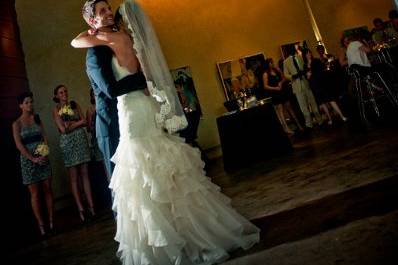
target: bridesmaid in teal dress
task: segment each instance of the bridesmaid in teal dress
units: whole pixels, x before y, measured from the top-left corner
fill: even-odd
[[[67,88],[63,85],[58,85],[54,90],[54,95],[53,99],[57,104],[53,111],[53,116],[60,133],[60,147],[62,151],[65,166],[68,170],[70,178],[70,184],[73,196],[77,205],[81,221],[84,222],[88,216],[86,215],[93,217],[95,214],[87,163],[91,160],[89,145],[85,129],[86,121],[79,105],[74,101],[69,101]],[[84,196],[87,203],[88,212],[86,211],[82,201],[82,195],[80,194],[79,183],[79,178],[82,178]]]
[[[53,199],[51,185],[51,177],[52,173],[49,161],[47,156],[48,152],[37,153],[39,145],[43,144],[47,145],[47,139],[45,135],[43,125],[38,115],[34,114],[33,105],[33,96],[31,92],[23,92],[18,98],[18,104],[22,111],[21,115],[12,125],[13,131],[13,135],[17,149],[21,152],[20,161],[23,184],[27,186],[30,192],[31,198],[31,204],[34,215],[38,225],[41,236],[54,232],[53,219]],[[40,206],[40,191],[43,191],[47,209],[48,220],[45,223]]]

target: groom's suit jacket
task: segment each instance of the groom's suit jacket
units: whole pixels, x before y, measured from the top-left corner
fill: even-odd
[[[86,69],[96,100],[96,135],[99,147],[104,156],[104,161],[110,177],[113,170],[113,165],[110,160],[116,150],[119,140],[119,129],[117,107],[117,101],[116,97],[135,90],[145,89],[146,85],[145,79],[142,74],[137,79],[137,75],[129,75],[118,81],[115,79],[112,68],[112,60],[113,52],[108,46],[98,46],[88,49],[86,59]]]

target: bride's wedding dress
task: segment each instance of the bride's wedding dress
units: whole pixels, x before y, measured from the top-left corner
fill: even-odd
[[[247,249],[259,241],[259,229],[235,211],[230,205],[230,200],[220,192],[220,188],[211,182],[205,175],[199,150],[185,144],[183,139],[166,133],[158,127],[155,118],[157,105],[153,98],[145,95],[143,91],[135,91],[118,97],[118,109],[120,132],[120,143],[112,160],[116,165],[111,180],[110,187],[115,195],[113,207],[117,214],[117,230],[115,238],[119,243],[118,254],[124,264],[129,265],[150,264],[154,265],[183,264],[213,264],[229,257],[227,251],[240,247]],[[118,64],[115,56],[111,62],[116,79],[119,80],[130,73]],[[148,86],[153,85],[148,81]]]

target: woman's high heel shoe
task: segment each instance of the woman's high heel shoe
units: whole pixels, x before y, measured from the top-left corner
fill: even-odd
[[[91,208],[88,208],[87,212],[89,221],[92,221],[95,217],[96,215],[93,207],[89,207]]]
[[[86,218],[84,214],[84,210],[79,210],[79,216],[82,223],[85,223],[86,222]]]
[[[42,239],[46,239],[47,238],[47,234],[45,230],[45,225],[39,225],[39,227],[40,235]]]
[[[56,235],[56,231],[52,222],[50,222],[49,225],[49,234],[52,236]]]
[[[89,210],[90,213],[93,218],[96,214],[95,213],[94,207],[90,207]]]

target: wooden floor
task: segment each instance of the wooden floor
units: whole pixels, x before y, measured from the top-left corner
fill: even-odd
[[[329,131],[315,131],[313,137],[295,142],[294,146],[295,150],[292,154],[260,163],[229,175],[223,171],[221,164],[217,164],[208,174],[213,177],[213,181],[223,188],[223,192],[233,199],[233,204],[243,214],[251,219],[254,219],[284,211],[297,207],[311,201],[393,176],[398,173],[398,138],[396,130],[376,130],[365,133],[353,132],[344,128],[339,128]]]
[[[248,251],[236,251],[231,254],[231,264],[263,264],[258,261],[265,257],[270,259],[273,248],[290,244],[295,244],[315,237],[314,242],[320,242],[320,238],[326,238],[325,234],[359,228],[360,224],[351,229],[352,224],[378,216],[389,215],[379,223],[398,224],[398,214],[391,214],[398,210],[398,191],[398,145],[397,128],[375,128],[365,132],[351,129],[346,126],[327,130],[316,130],[308,137],[293,140],[295,150],[291,154],[271,159],[232,173],[226,173],[223,168],[221,159],[210,162],[208,174],[214,182],[221,186],[223,193],[231,197],[233,206],[262,229],[261,242]],[[113,240],[115,224],[110,212],[104,212],[97,220],[85,226],[61,227],[60,234],[50,239],[21,249],[16,253],[11,253],[9,264],[68,264],[120,264],[115,255],[117,245]],[[392,251],[397,244],[397,232],[385,238],[384,244],[391,253],[384,253],[396,258]],[[354,263],[340,259],[339,263],[330,262],[324,264],[371,264],[369,263]],[[374,259],[372,264],[398,264],[388,263],[381,257]],[[356,247],[375,253],[370,247],[365,244]],[[372,236],[380,241],[379,230],[373,230]],[[257,255],[257,260],[250,263],[247,255]],[[307,255],[308,263],[288,263],[291,264],[314,264]],[[355,240],[346,245],[358,244]],[[284,247],[277,254],[283,255]],[[300,259],[292,255],[291,260]],[[315,252],[308,248],[308,253]]]

